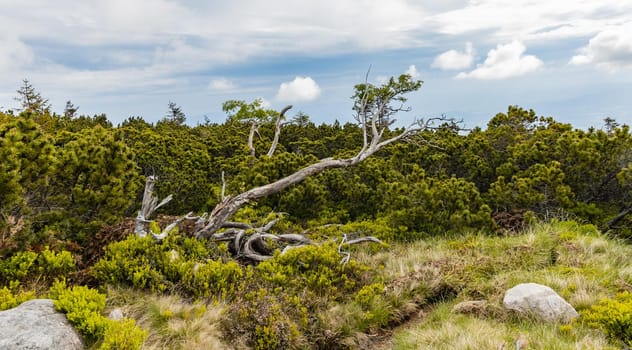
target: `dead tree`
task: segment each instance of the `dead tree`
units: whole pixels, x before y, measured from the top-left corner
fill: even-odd
[[[363,161],[388,145],[401,141],[412,141],[422,136],[422,132],[434,128],[439,123],[450,121],[446,116],[424,119],[418,119],[399,132],[387,132],[394,121],[393,117],[396,113],[410,110],[402,106],[406,100],[405,94],[419,89],[422,81],[413,81],[409,75],[401,75],[398,80],[391,78],[388,83],[378,87],[365,83],[356,86],[355,118],[362,129],[362,146],[354,157],[341,159],[331,158],[322,159],[274,182],[248,190],[233,196],[225,196],[222,190],[222,198],[207,217],[206,213],[197,220],[194,235],[199,239],[208,239],[231,242],[237,257],[243,257],[257,262],[271,258],[272,250],[265,240],[287,244],[284,250],[312,243],[308,238],[300,234],[277,235],[269,233],[277,219],[258,227],[243,223],[230,222],[230,218],[243,206],[258,199],[275,194],[310,177],[329,169],[351,167]],[[338,249],[344,257],[343,262],[348,261],[348,254],[342,251],[342,246],[366,242],[381,242],[372,236],[348,241],[345,236]],[[277,146],[283,114],[292,107],[288,106],[282,110],[277,120],[274,141],[267,155],[272,156]],[[139,225],[147,220],[147,216],[142,209],[136,224]],[[254,149],[251,144],[255,129],[251,128],[249,140],[249,148]],[[189,213],[181,219],[191,218]],[[237,106],[249,106],[242,103]],[[221,188],[225,188],[225,180]],[[160,204],[153,209],[159,208]]]
[[[365,83],[356,86],[355,118],[361,126],[363,138],[362,146],[354,157],[340,159],[326,158],[301,169],[290,175],[268,184],[250,189],[237,195],[224,197],[211,212],[203,227],[195,232],[196,238],[210,238],[223,227],[239,209],[248,203],[264,197],[278,193],[289,187],[302,181],[308,177],[316,175],[328,169],[349,167],[360,163],[386,146],[399,141],[410,140],[420,136],[421,132],[433,128],[437,122],[445,122],[449,120],[444,116],[433,118],[415,120],[412,124],[396,135],[385,138],[384,134],[395,121],[393,116],[399,112],[411,110],[402,106],[406,100],[405,94],[417,90],[421,87],[422,81],[415,81],[408,75],[401,75],[398,80],[391,78],[388,83],[378,87]],[[282,113],[290,109],[286,107]]]
[[[256,150],[254,144],[255,134],[261,138],[259,131],[259,126],[263,124],[268,123],[276,112],[263,108],[263,100],[257,99],[251,103],[247,103],[241,100],[230,100],[225,102],[222,106],[223,111],[229,113],[229,120],[237,124],[246,124],[250,126],[248,137],[247,145],[250,155],[250,159],[251,167],[254,163],[256,155]],[[275,137],[275,141],[273,141],[272,146],[268,152],[268,156],[272,155],[278,143],[278,138],[282,121],[284,118],[284,113],[293,106],[287,106],[279,114],[277,118]]]
[[[288,105],[280,112],[275,125],[275,131],[272,143],[270,148],[267,154],[268,157],[272,157],[278,145],[282,124],[283,126],[284,115],[288,110],[292,108],[292,105]],[[255,119],[250,120],[251,125],[248,140],[248,147],[250,154],[251,160],[255,160],[256,152],[254,145],[254,137],[255,133],[261,138],[258,128],[259,128],[259,122]]]
[[[224,226],[227,221],[244,205],[257,199],[275,194],[295,184],[299,183],[308,177],[316,175],[328,169],[349,167],[358,164],[389,144],[411,137],[428,128],[431,119],[425,122],[420,121],[412,125],[396,136],[383,140],[382,138],[385,128],[378,129],[375,121],[368,125],[363,125],[364,141],[363,147],[354,157],[343,159],[326,158],[299,170],[290,175],[271,183],[254,188],[234,196],[228,196],[218,203],[210,214],[206,224],[203,228],[194,234],[199,238],[208,238]],[[369,128],[372,134],[370,140],[367,135]]]

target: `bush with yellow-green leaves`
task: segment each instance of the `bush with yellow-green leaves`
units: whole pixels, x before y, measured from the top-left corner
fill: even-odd
[[[590,326],[603,330],[610,339],[614,341],[622,341],[627,347],[632,346],[632,293],[628,292],[619,293],[614,299],[604,299],[584,312],[582,315],[583,320],[587,322]]]
[[[125,240],[111,244],[106,249],[105,256],[93,266],[92,273],[100,282],[120,286],[127,286],[159,292],[171,291],[198,298],[209,297],[220,299],[229,297],[239,288],[243,273],[241,267],[234,261],[228,259],[225,263],[222,259],[227,253],[227,248],[225,244],[217,245],[177,234],[172,232],[164,241],[157,241],[150,237],[142,237],[130,236]]]
[[[103,315],[106,302],[106,296],[93,289],[83,286],[75,286],[67,288],[65,282],[56,282],[51,289],[49,295],[54,301],[55,308],[59,311],[64,313],[68,319],[80,333],[88,345],[98,344],[98,349],[126,349],[130,350],[139,349],[147,336],[147,332],[137,327],[133,319],[125,319],[118,321],[109,319]]]
[[[377,283],[371,287],[366,287],[378,276],[365,265],[353,260],[343,263],[336,244],[332,243],[300,247],[289,250],[257,265],[246,269],[244,287],[227,307],[222,326],[227,336],[255,349],[298,349],[310,346],[319,347],[328,347],[341,339],[339,334],[332,335],[323,323],[327,323],[326,316],[329,308],[337,304],[350,304],[357,303],[367,306],[372,303],[381,284]],[[365,319],[367,326],[381,320]]]
[[[31,251],[18,252],[6,258],[0,260],[0,285],[8,285],[13,282],[25,283],[35,281],[42,283],[50,283],[57,278],[62,277],[75,270],[75,265],[73,257],[68,251],[55,252],[46,247],[42,251],[38,253]]]
[[[10,309],[15,307],[28,300],[32,299],[36,297],[35,293],[32,291],[24,291],[19,288],[19,283],[15,282],[8,287],[4,287],[0,288],[0,311]]]

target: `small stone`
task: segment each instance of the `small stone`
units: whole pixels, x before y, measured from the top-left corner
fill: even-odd
[[[108,317],[109,319],[119,321],[123,319],[124,317],[122,310],[119,308],[115,308],[109,313]]]
[[[472,300],[470,301],[464,301],[457,304],[453,307],[452,312],[453,313],[466,314],[481,315],[485,314],[488,304],[486,300]]]

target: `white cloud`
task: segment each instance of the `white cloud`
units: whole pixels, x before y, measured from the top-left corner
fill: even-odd
[[[542,41],[569,38],[576,38],[597,33],[613,23],[620,23],[630,20],[632,11],[632,2],[617,0],[583,1],[573,1],[572,5],[563,1],[539,0],[515,0],[508,4],[506,0],[477,0],[468,1],[466,5],[456,9],[439,13],[428,18],[426,24],[434,28],[440,33],[450,35],[480,34],[484,33],[486,39],[493,41],[505,41],[516,39],[524,41],[535,40]]]
[[[285,82],[280,85],[276,98],[282,101],[297,102],[314,100],[319,97],[321,90],[317,83],[310,77],[305,77],[297,76],[292,82]]]
[[[33,0],[4,4],[0,20],[0,29],[11,29],[22,36],[76,45],[88,45],[92,47],[121,44],[128,45],[161,46],[174,38],[187,37],[193,38],[196,46],[205,49],[207,61],[225,55],[237,60],[263,53],[308,52],[312,50],[325,50],[329,52],[351,52],[358,49],[366,50],[408,47],[412,44],[419,43],[415,30],[423,28],[422,20],[426,15],[421,7],[407,0],[392,0],[388,2],[364,0],[360,3],[347,0],[324,0],[316,2],[298,2],[291,0],[274,0],[263,2],[247,0],[234,0],[229,2],[169,0],[115,0],[107,1],[87,0],[79,3],[69,0],[59,0],[53,4],[43,0]],[[137,20],[142,17],[142,24]]]
[[[2,48],[0,51],[0,72],[7,73],[11,72],[19,68],[29,65],[34,60],[34,55],[30,47],[29,47],[16,37],[7,35],[0,34],[0,47]]]
[[[569,63],[577,65],[593,63],[599,67],[612,71],[627,67],[632,67],[632,23],[629,24],[610,28],[599,33],[591,39],[587,45],[579,50],[580,54],[573,56]]]
[[[410,65],[406,71],[404,73],[409,75],[414,79],[416,79],[420,77],[420,74],[417,69],[415,65]]]
[[[450,50],[443,53],[437,56],[432,63],[432,67],[438,68],[444,70],[455,70],[469,68],[472,64],[474,60],[474,52],[473,47],[471,42],[466,42],[465,52],[461,52],[454,50]]]
[[[235,89],[237,87],[235,83],[234,83],[230,80],[226,78],[215,78],[210,81],[209,86],[208,84],[209,89],[214,90],[224,91],[231,90]]]
[[[510,43],[505,45],[499,45],[494,49],[490,50],[484,63],[477,65],[477,68],[468,73],[464,72],[459,73],[456,77],[460,79],[467,78],[481,79],[485,80],[496,79],[503,79],[527,74],[540,68],[544,63],[534,55],[524,55],[526,48],[521,42],[515,40]]]

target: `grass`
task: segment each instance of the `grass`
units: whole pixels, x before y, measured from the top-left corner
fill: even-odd
[[[576,308],[580,313],[604,298],[611,297],[619,291],[632,289],[632,247],[598,232],[594,227],[570,222],[554,222],[550,224],[538,224],[519,234],[501,237],[470,233],[448,238],[433,238],[411,244],[394,247],[394,251],[380,253],[376,256],[358,254],[357,258],[381,269],[387,285],[396,285],[401,298],[412,298],[418,284],[433,286],[447,285],[454,292],[436,303],[418,304],[421,315],[395,329],[390,340],[380,347],[383,349],[515,349],[514,340],[521,335],[529,341],[531,349],[617,349],[601,333],[586,326],[580,320],[570,325],[549,324],[530,318],[524,318],[508,312],[502,307],[503,292],[519,283],[534,282],[550,286]],[[460,301],[485,300],[487,306],[475,313],[466,315],[453,312],[452,308]]]
[[[529,349],[616,349],[618,344],[611,344],[602,333],[584,324],[581,319],[569,325],[552,324],[510,313],[502,307],[504,292],[519,283],[533,282],[546,285],[554,289],[581,313],[603,299],[632,288],[632,246],[602,234],[591,225],[555,221],[549,224],[536,224],[523,232],[502,236],[471,232],[445,237],[434,237],[410,243],[395,244],[379,251],[365,245],[352,248],[352,258],[365,265],[377,276],[375,283],[347,298],[334,302],[324,298],[306,303],[302,342],[294,343],[294,348],[315,347],[334,349],[352,348],[403,349],[516,349],[515,341],[519,336],[529,342]],[[108,308],[121,308],[125,316],[134,318],[139,326],[150,332],[143,349],[221,349],[246,348],[244,341],[234,338],[229,342],[221,329],[228,315],[225,311],[230,304],[194,302],[175,296],[153,294],[126,288],[109,288],[108,293]],[[452,311],[459,302],[486,301],[482,306],[463,313]],[[279,295],[291,291],[279,288],[267,292]],[[252,310],[250,318],[261,317],[259,310]],[[289,299],[279,298],[285,304]],[[239,298],[230,301],[239,303]]]
[[[563,332],[557,326],[529,320],[500,321],[492,319],[483,319],[466,315],[452,313],[453,302],[439,304],[421,321],[414,325],[396,333],[388,348],[401,350],[424,349],[516,349],[515,341],[520,337],[528,341],[530,349],[584,349],[588,350],[605,349],[616,349],[616,347],[609,345],[603,336],[595,332],[578,335]]]
[[[169,295],[165,296],[148,294],[130,289],[117,289],[109,288],[108,293],[108,301],[110,310],[118,306],[126,317],[134,318],[140,327],[149,331],[149,335],[143,346],[143,349],[203,350],[201,349],[216,350],[233,349],[224,343],[218,326],[222,316],[222,306],[210,304],[189,302],[178,297]]]

